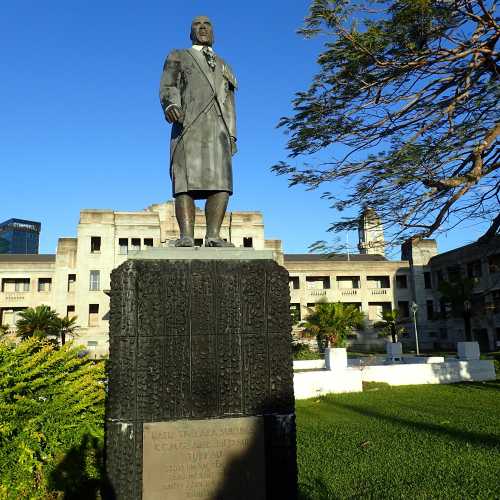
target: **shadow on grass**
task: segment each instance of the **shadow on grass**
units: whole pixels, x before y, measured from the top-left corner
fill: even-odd
[[[92,500],[101,498],[102,486],[101,478],[104,478],[103,459],[103,446],[99,439],[86,433],[79,445],[72,447],[58,465],[56,469],[51,473],[49,482],[51,490],[59,492],[65,492],[63,498],[69,500]]]
[[[369,408],[363,407],[359,407],[336,401],[332,401],[325,398],[324,403],[346,409],[359,414],[402,426],[410,427],[414,429],[439,435],[447,436],[456,440],[486,448],[495,448],[500,447],[500,440],[497,435],[489,434],[484,434],[472,432],[464,430],[458,430],[431,423],[418,422],[393,415],[386,415]]]
[[[328,499],[332,500],[337,497],[333,494],[331,490],[323,479],[316,477],[318,478],[313,478],[307,483],[299,483],[298,492],[298,500],[323,500]]]
[[[495,390],[500,391],[500,379],[488,381],[480,382],[465,382],[460,384],[456,384],[454,387],[467,389],[468,388],[475,388],[485,390]]]

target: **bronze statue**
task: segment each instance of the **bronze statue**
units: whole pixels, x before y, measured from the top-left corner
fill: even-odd
[[[236,126],[234,96],[237,84],[232,70],[212,49],[214,39],[212,24],[207,16],[198,16],[192,22],[190,35],[193,45],[190,49],[174,50],[167,56],[160,84],[160,100],[167,122],[172,123],[170,169],[176,215],[180,230],[180,238],[174,243],[178,247],[194,247],[195,199],[206,199],[205,211],[207,227],[205,246],[219,247],[234,246],[220,238],[220,230],[232,189],[232,157],[236,151]]]

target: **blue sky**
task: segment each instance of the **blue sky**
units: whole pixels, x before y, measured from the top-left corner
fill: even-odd
[[[239,153],[234,159],[234,194],[229,205],[231,210],[261,210],[264,215],[266,238],[281,238],[286,252],[305,252],[313,241],[332,238],[325,230],[337,216],[320,197],[320,192],[309,192],[297,187],[289,189],[285,178],[275,176],[270,170],[271,165],[286,158],[286,135],[275,127],[280,117],[291,113],[291,100],[295,92],[306,88],[316,70],[316,58],[321,49],[321,40],[306,40],[295,34],[307,13],[309,2],[278,0],[243,2],[185,0],[181,1],[82,0],[62,1],[17,0],[3,3],[0,21],[0,75],[0,151],[1,187],[0,220],[15,217],[42,221],[41,253],[54,253],[59,236],[75,236],[80,208],[111,208],[117,210],[140,210],[151,204],[171,199],[171,188],[168,173],[168,155],[170,128],[164,120],[158,98],[158,86],[164,59],[171,49],[189,46],[190,19],[199,14],[209,15],[214,23],[216,51],[232,65],[240,84],[237,99]],[[444,251],[477,238],[481,232],[472,226],[438,239],[440,251]]]

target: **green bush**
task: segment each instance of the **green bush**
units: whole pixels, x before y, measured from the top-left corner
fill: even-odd
[[[297,342],[292,343],[293,356],[294,360],[302,360],[321,359],[321,355],[317,352],[311,350],[309,344],[305,343]]]
[[[104,385],[105,374],[103,362],[93,362],[83,355],[81,349],[68,344],[60,348],[43,339],[31,338],[16,345],[0,341],[0,498],[11,499],[28,498],[32,499],[91,498],[96,496],[101,475],[105,392]]]

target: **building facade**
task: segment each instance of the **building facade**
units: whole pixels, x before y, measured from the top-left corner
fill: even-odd
[[[367,243],[360,254],[317,255],[313,254],[283,254],[281,241],[265,239],[263,217],[260,212],[234,212],[226,213],[220,235],[238,247],[273,250],[277,261],[288,270],[290,277],[291,310],[295,319],[304,319],[317,301],[355,303],[367,316],[367,327],[352,340],[353,347],[360,349],[382,349],[385,341],[372,328],[373,322],[379,320],[383,311],[397,308],[405,320],[409,336],[403,340],[413,347],[415,338],[411,305],[417,303],[416,320],[421,348],[453,348],[456,340],[462,340],[463,332],[454,318],[439,319],[428,304],[437,304],[441,301],[436,277],[449,259],[456,262],[457,256],[447,254],[438,257],[434,240],[410,241],[403,245],[401,261],[387,260],[383,254],[383,233],[373,225],[374,215],[360,219],[360,243]],[[59,238],[56,255],[0,255],[0,323],[13,329],[21,309],[47,304],[63,316],[77,316],[80,329],[76,340],[98,356],[106,354],[108,349],[109,297],[111,271],[125,261],[130,253],[153,247],[164,246],[179,236],[173,201],[151,206],[141,212],[125,212],[109,210],[82,210],[75,238]],[[500,285],[495,277],[500,265],[500,249],[494,246],[480,258],[484,279],[476,286],[488,286],[488,304],[497,304],[497,309],[491,309],[491,318],[484,324],[473,326],[477,331],[486,328],[489,348],[494,348],[500,334]],[[460,257],[464,271],[477,272],[475,249],[469,249]],[[205,233],[205,215],[199,209],[196,214],[195,243],[201,246]]]
[[[37,222],[13,218],[0,223],[0,254],[38,254],[39,246],[39,236],[41,224]]]

